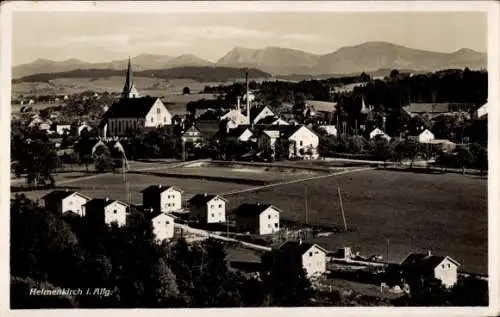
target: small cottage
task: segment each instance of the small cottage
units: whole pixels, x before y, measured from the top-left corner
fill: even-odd
[[[84,206],[84,213],[87,219],[92,222],[100,223],[104,223],[108,225],[115,223],[120,227],[126,225],[127,223],[128,210],[129,208],[127,204],[118,200],[112,200],[107,197],[103,199],[93,199],[87,202]]]
[[[311,277],[321,275],[326,272],[326,260],[327,250],[316,244],[302,242],[301,240],[299,241],[288,241],[281,245],[276,251],[274,256],[278,256],[278,260],[282,260],[286,261],[288,265],[301,265],[304,270],[305,270],[307,277]]]
[[[210,195],[206,193],[201,194],[197,194],[188,200],[189,208],[191,216],[203,223],[208,224],[217,223],[221,223],[226,221],[226,206],[227,200],[222,197],[218,195]]]
[[[415,253],[411,254],[401,263],[401,267],[406,280],[415,280],[435,278],[441,281],[443,285],[449,288],[456,284],[457,280],[457,271],[460,264],[455,260],[447,256],[437,256],[428,251],[427,254],[423,254]]]
[[[280,230],[280,214],[282,211],[272,205],[259,203],[253,204],[246,203],[239,206],[234,212],[236,216],[236,225],[239,232],[249,232],[261,235],[272,234]]]
[[[143,199],[143,208],[153,208],[154,211],[166,213],[182,209],[182,196],[183,192],[180,188],[173,186],[165,186],[161,185],[153,185],[149,186],[142,191]]]
[[[72,212],[80,216],[85,216],[83,206],[92,199],[87,196],[82,194],[74,191],[64,190],[65,191],[56,190],[42,197],[44,204],[47,209],[60,214],[63,214],[67,212]]]

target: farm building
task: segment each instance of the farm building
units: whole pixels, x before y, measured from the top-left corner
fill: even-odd
[[[80,193],[73,191],[66,190],[62,191],[60,190],[56,190],[51,192],[43,197],[44,205],[47,209],[57,213],[63,214],[67,212],[72,212],[80,216],[85,216],[83,208],[84,203],[85,204],[92,199]]]
[[[326,271],[326,262],[327,250],[316,244],[308,243],[300,241],[288,241],[286,242],[263,257],[263,261],[267,266],[270,259],[275,263],[282,265],[290,266],[299,265],[305,270],[307,277],[311,278],[312,277],[324,274]]]
[[[198,220],[203,223],[208,224],[226,222],[226,206],[227,200],[219,195],[210,195],[206,193],[201,194],[197,194],[188,200],[189,208],[191,215]]]
[[[265,107],[254,107],[250,109],[250,122],[253,124],[257,124],[263,119],[269,117],[274,117],[276,116],[274,112],[267,106],[263,106]]]
[[[129,208],[127,204],[123,202],[116,200],[112,200],[107,197],[103,199],[93,199],[84,204],[84,213],[86,217],[92,222],[99,223],[104,223],[108,225],[115,223],[120,227],[126,225],[127,223],[128,210]]]
[[[401,267],[406,280],[424,279],[435,278],[441,281],[444,286],[451,287],[457,283],[457,270],[460,265],[459,263],[450,257],[446,256],[438,256],[432,255],[430,251],[426,254],[421,254],[415,253],[411,254],[401,263]]]
[[[238,96],[236,109],[233,109],[229,111],[222,116],[221,116],[220,120],[227,120],[227,124],[229,128],[233,128],[237,127],[241,125],[246,125],[250,124],[248,117],[246,115],[242,114],[240,102],[240,96],[239,98]],[[249,107],[249,103],[247,106]]]
[[[239,232],[250,232],[261,235],[271,234],[280,231],[280,216],[281,210],[271,205],[258,203],[256,204],[251,204],[247,203],[239,206],[234,212],[236,216],[236,225]]]
[[[303,125],[290,125],[288,126],[277,126],[264,129],[258,133],[258,147],[262,150],[269,148],[274,150],[277,140],[283,144],[285,149],[286,155],[289,159],[298,158],[318,158],[317,148],[319,144],[319,136],[307,127]]]
[[[434,135],[430,130],[426,129],[425,130],[421,132],[416,136],[413,136],[421,143],[429,143],[435,139]]]
[[[248,127],[249,126],[240,126],[238,127],[230,130],[226,133],[225,138],[227,141],[238,142],[246,142],[250,141],[253,136],[254,136],[252,132]]]
[[[138,128],[151,127],[159,127],[172,124],[172,115],[163,103],[160,98],[150,97],[140,97],[132,80],[131,64],[129,59],[127,75],[126,80],[121,99],[110,107],[106,112],[103,119],[99,125],[101,136],[105,137],[110,136],[122,136]]]
[[[181,137],[182,142],[187,143],[198,143],[203,141],[203,136],[201,132],[197,127],[193,125],[184,132]]]
[[[166,213],[181,209],[182,209],[182,197],[183,191],[175,186],[152,185],[142,190],[143,200],[143,208],[152,208],[156,212],[161,212]]]

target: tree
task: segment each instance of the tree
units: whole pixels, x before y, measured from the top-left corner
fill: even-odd
[[[290,307],[293,306],[309,306],[311,302],[312,288],[305,271],[300,262],[292,254],[283,252],[278,250],[268,252],[264,255],[263,260],[264,269],[261,274],[263,279],[264,289],[268,290],[269,301],[272,306]]]
[[[188,87],[184,87],[183,90],[183,95],[188,94],[190,94],[190,88]]]
[[[115,168],[115,167],[113,159],[111,155],[111,153],[108,147],[104,145],[97,147],[93,155],[94,162],[96,171],[103,172],[112,170],[113,172]]]

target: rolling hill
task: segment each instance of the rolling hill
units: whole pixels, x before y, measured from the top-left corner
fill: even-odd
[[[190,54],[174,57],[162,55],[142,54],[132,59],[133,68],[138,71],[168,69],[191,66],[204,67],[254,68],[275,75],[324,75],[333,74],[337,75],[376,71],[380,69],[410,69],[417,72],[456,68],[482,69],[487,67],[487,54],[468,49],[461,49],[451,53],[434,52],[410,48],[386,42],[367,42],[355,46],[343,47],[334,52],[323,55],[318,55],[294,49],[275,47],[268,47],[261,49],[251,49],[237,46],[214,63]],[[119,60],[101,63],[89,63],[74,59],[63,61],[53,61],[40,59],[33,62],[13,67],[13,79],[34,74],[47,73],[65,72],[77,69],[94,69],[123,70],[127,64],[127,60]]]

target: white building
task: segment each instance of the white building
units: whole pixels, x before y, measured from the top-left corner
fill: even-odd
[[[280,216],[281,210],[271,205],[258,203],[256,204],[241,204],[234,212],[236,216],[236,225],[239,232],[249,232],[262,235],[272,234],[280,230]]]
[[[80,216],[85,216],[83,206],[92,199],[78,192],[65,190],[65,191],[56,190],[42,197],[44,204],[45,208],[54,212],[58,213],[63,214],[67,212],[72,212]]]
[[[271,148],[274,152],[276,142],[280,142],[285,148],[286,156],[290,159],[296,158],[309,159],[314,159],[318,158],[318,154],[317,150],[319,143],[319,136],[307,127],[303,125],[290,125],[288,126],[278,126],[266,128],[259,133],[258,138],[258,146],[261,150],[265,150],[267,148]]]
[[[307,243],[299,241],[288,241],[279,247],[278,254],[284,256],[284,260],[293,261],[297,264],[302,265],[308,277],[317,276],[326,273],[326,256],[328,251],[316,244]]]
[[[254,124],[257,124],[261,120],[268,117],[274,117],[276,116],[274,112],[267,106],[263,106],[265,107],[255,107],[250,109],[250,122]]]
[[[189,208],[192,217],[199,220],[200,222],[208,224],[215,223],[221,223],[226,221],[226,206],[227,200],[220,196],[216,195],[209,195],[206,193],[201,194],[197,194],[188,200]]]
[[[384,138],[389,141],[391,139],[385,132],[378,128],[376,128],[370,132],[369,137],[372,140],[378,137],[380,137]]]
[[[230,141],[243,142],[249,142],[254,135],[248,127],[244,126],[240,126],[236,128],[229,130],[225,136],[226,140]]]
[[[154,234],[157,242],[161,242],[166,240],[168,241],[174,237],[174,216],[161,212],[157,212],[153,211],[149,216],[153,229]]]
[[[182,197],[183,191],[175,186],[152,185],[142,190],[143,198],[143,208],[153,208],[154,211],[159,212],[167,213],[178,210],[182,209]]]
[[[420,143],[429,143],[435,139],[435,137],[433,133],[430,130],[426,129],[420,133],[417,138]]]
[[[67,132],[68,134],[71,130],[71,125],[67,124],[57,124],[56,127],[56,132],[60,135],[62,135]]]
[[[486,103],[475,111],[475,114],[476,118],[481,118],[486,115],[488,114],[489,103],[488,102]]]
[[[319,128],[324,130],[327,134],[328,135],[333,136],[337,136],[338,131],[335,125],[320,125]]]
[[[406,279],[422,279],[435,278],[441,281],[443,285],[449,288],[456,284],[457,280],[457,271],[460,264],[449,256],[435,256],[429,252],[426,254],[422,254],[414,253],[409,255],[401,264]]]
[[[116,200],[112,200],[107,197],[104,199],[93,199],[87,202],[84,206],[84,214],[90,221],[100,223],[104,223],[108,225],[115,223],[120,227],[127,224],[128,211],[129,207],[126,203]]]

